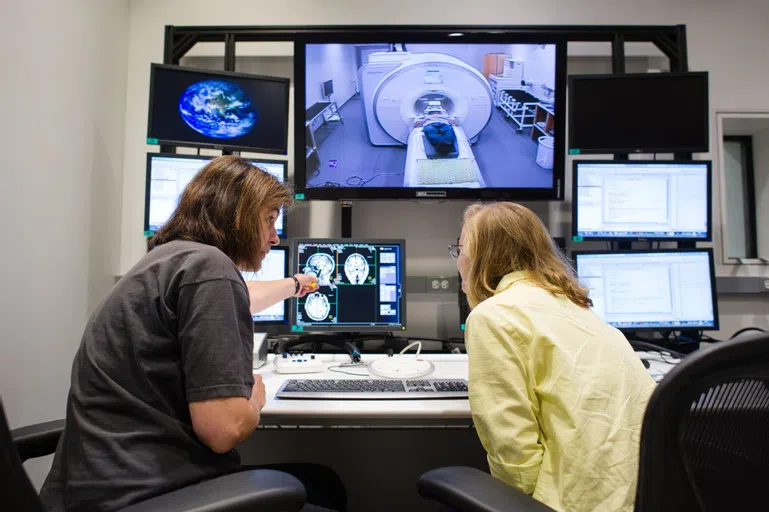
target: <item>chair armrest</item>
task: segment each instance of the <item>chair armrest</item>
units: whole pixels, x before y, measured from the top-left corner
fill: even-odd
[[[11,431],[11,437],[22,462],[32,458],[53,454],[56,450],[57,444],[65,426],[65,420],[57,420],[18,428]]]
[[[302,508],[306,499],[306,492],[302,483],[292,475],[272,470],[249,470],[223,476],[188,486],[138,503],[125,508],[121,512],[187,512],[191,510],[198,512],[235,512],[257,510],[261,512],[294,512]]]
[[[487,473],[471,467],[444,467],[427,472],[420,477],[418,483],[418,490],[420,495],[425,498],[437,501],[451,508],[464,512],[554,512],[551,508],[501,481]]]

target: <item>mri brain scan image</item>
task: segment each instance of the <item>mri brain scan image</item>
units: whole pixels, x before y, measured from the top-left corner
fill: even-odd
[[[307,297],[304,308],[307,314],[313,321],[322,321],[326,319],[330,312],[330,305],[327,297],[321,293],[315,292]]]
[[[344,272],[348,280],[352,284],[363,284],[369,275],[370,267],[365,257],[357,253],[353,253],[347,258],[344,265]]]
[[[310,256],[303,271],[304,274],[313,275],[318,279],[319,286],[329,286],[334,290],[335,286],[331,281],[331,276],[335,268],[335,263],[333,259],[329,254],[323,253],[317,253]]]

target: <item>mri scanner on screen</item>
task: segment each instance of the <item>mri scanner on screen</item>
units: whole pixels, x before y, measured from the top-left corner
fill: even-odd
[[[407,153],[403,187],[414,187],[437,184],[467,188],[486,187],[471,147],[492,117],[492,94],[488,82],[482,73],[455,57],[436,53],[413,54],[409,52],[378,52],[370,55],[368,63],[360,68],[359,77],[364,104],[367,129],[371,143],[376,146],[407,145]]]
[[[538,138],[541,134],[552,141],[552,125],[537,127],[534,111],[553,111],[556,58],[555,45],[509,44],[309,44],[306,48],[306,109],[310,113],[327,107],[335,115],[307,118],[312,141],[308,148],[307,187],[464,188],[549,188],[553,186],[553,169],[538,159]],[[489,70],[490,60],[517,64]],[[329,81],[333,84],[332,93],[327,95]],[[502,109],[501,96],[509,99]]]

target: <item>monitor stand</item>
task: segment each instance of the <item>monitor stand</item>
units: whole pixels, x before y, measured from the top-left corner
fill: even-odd
[[[682,329],[680,332],[680,337],[690,341],[673,342],[677,351],[687,354],[695,351],[700,348],[701,336],[701,332],[696,329]],[[696,249],[696,242],[692,241],[677,241],[677,249]],[[714,286],[715,282],[710,285]]]
[[[692,353],[700,348],[701,336],[700,332],[696,329],[680,329],[679,334],[680,342],[674,339],[670,341],[671,348],[679,352],[686,354]]]

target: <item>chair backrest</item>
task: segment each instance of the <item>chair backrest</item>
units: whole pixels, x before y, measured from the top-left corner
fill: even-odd
[[[766,487],[769,483],[769,334],[760,334],[729,341],[705,348],[687,357],[660,382],[651,397],[645,414],[641,437],[639,475],[635,511],[748,510],[766,507]]]
[[[3,510],[8,510],[28,512],[43,512],[43,507],[33,486],[28,478],[14,444],[4,410],[2,401],[0,398],[0,500]]]

